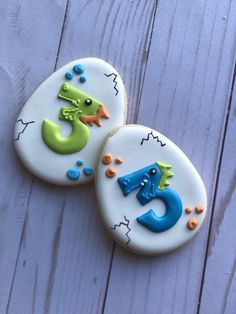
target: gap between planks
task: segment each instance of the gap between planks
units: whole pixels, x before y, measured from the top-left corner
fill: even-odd
[[[10,289],[7,303],[6,312],[7,313],[8,313],[11,297],[13,286],[16,271],[16,267],[19,255],[21,245],[24,233],[27,217],[27,213],[31,196],[33,186],[35,177],[33,176],[30,184],[28,200],[27,201],[26,212],[24,221],[21,235],[17,252],[17,257],[15,261],[14,271],[13,274]],[[55,71],[57,67],[59,54],[60,53],[61,45],[66,19],[67,14],[69,5],[69,0],[67,0],[66,3],[64,15],[62,24],[58,47],[56,57],[55,59],[54,70]]]
[[[138,115],[142,96],[143,84],[147,66],[151,44],[154,28],[157,13],[158,1],[159,0],[156,0],[153,9],[153,13],[150,20],[150,32],[148,35],[146,40],[147,44],[147,49],[145,57],[145,64],[142,79],[141,77],[140,90],[141,91],[138,98],[138,103],[135,109],[136,109],[132,123],[137,123]],[[114,240],[112,251],[110,263],[106,286],[103,303],[102,308],[102,313],[104,314],[105,313],[105,309],[107,296],[109,286],[110,278],[112,267],[116,243]]]
[[[201,303],[204,284],[208,254],[209,247],[212,227],[217,195],[219,183],[220,174],[223,157],[224,150],[227,133],[229,121],[229,118],[232,106],[232,102],[233,92],[236,82],[236,61],[235,59],[234,66],[232,72],[232,76],[231,81],[228,100],[226,110],[224,126],[222,132],[222,137],[220,150],[218,160],[217,167],[217,171],[215,179],[215,183],[213,188],[212,205],[212,209],[210,214],[210,218],[208,231],[207,238],[207,242],[205,250],[205,254],[204,258],[203,269],[201,278],[201,282],[198,302],[197,313],[198,314],[200,313]]]

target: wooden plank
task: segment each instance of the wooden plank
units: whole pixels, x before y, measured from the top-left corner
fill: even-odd
[[[13,147],[13,128],[17,117],[22,106],[31,93],[37,86],[54,68],[61,31],[65,8],[65,0],[52,3],[44,0],[40,1],[10,1],[1,1],[0,6],[1,17],[0,22],[0,61],[0,83],[2,91],[0,95],[1,116],[0,135],[1,150],[0,157],[1,170],[0,187],[0,300],[0,312],[5,313],[10,292],[18,251],[19,244],[25,219],[31,187],[31,182],[32,178],[28,172],[23,169],[17,157]]]
[[[78,4],[76,1],[70,2],[69,13],[62,42],[62,48],[60,52],[58,62],[62,65],[76,58],[90,56],[102,58],[113,65],[121,75],[126,87],[129,102],[128,111],[128,122],[133,122],[137,109],[137,105],[140,95],[146,63],[146,56],[149,45],[152,28],[153,19],[156,8],[156,0],[147,1],[96,1],[82,1]]]
[[[219,159],[219,150],[222,144],[222,131],[226,122],[227,108],[235,51],[236,22],[233,13],[236,9],[236,3],[232,1],[217,1],[211,0],[203,1],[177,0],[169,1],[159,0],[146,72],[138,117],[138,122],[154,127],[169,137],[183,149],[197,167],[205,182],[210,202],[208,219],[197,237],[190,243],[178,251],[166,256],[151,258],[137,257],[126,253],[120,248],[116,247],[112,265],[104,313],[196,313],[198,305],[199,294],[206,247],[211,207],[211,198],[214,192],[215,182]]]
[[[32,192],[18,260],[9,309],[9,313],[76,313],[75,309],[81,309],[81,311],[95,312],[99,301],[102,296],[103,285],[106,285],[106,274],[110,261],[110,252],[112,245],[110,239],[105,236],[103,231],[97,221],[96,203],[91,195],[95,192],[90,187],[85,186],[78,188],[68,189],[49,186],[42,182],[35,182]]]
[[[103,304],[112,253],[113,244],[104,229],[98,216],[94,190],[92,185],[71,189],[50,186],[35,179],[32,190],[15,275],[9,308],[9,313],[96,313],[101,312]],[[129,116],[131,120],[135,112],[146,61],[144,57],[147,49],[151,26],[153,19],[156,1],[135,1],[78,1],[74,0],[69,3],[61,46],[58,58],[58,66],[80,57],[91,56],[101,57],[112,63],[124,78],[128,91],[130,101]]]
[[[225,139],[225,145],[221,165],[221,169],[219,177],[219,183],[217,189],[217,194],[214,209],[214,213],[211,231],[211,235],[208,248],[207,261],[203,285],[202,300],[200,308],[200,313],[235,313],[236,307],[236,245],[235,241],[236,237],[236,230],[235,226],[236,216],[235,206],[236,198],[236,172],[235,165],[236,147],[235,143],[236,125],[236,83],[232,99],[228,128]],[[236,75],[236,70],[234,74]]]

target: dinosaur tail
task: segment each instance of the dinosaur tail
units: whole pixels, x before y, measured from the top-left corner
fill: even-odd
[[[69,154],[77,152],[83,149],[89,139],[90,130],[83,124],[79,121],[73,121],[72,126],[72,130],[69,136],[64,137],[60,134],[61,128],[60,126],[56,124],[49,120],[45,119],[42,125],[42,136],[44,141],[47,146],[55,152],[61,154]]]
[[[180,198],[178,194],[173,190],[168,188],[166,189],[158,192],[158,198],[162,200],[164,203],[166,207],[166,211],[165,215],[161,216],[157,216],[153,210],[151,208],[149,211],[142,215],[137,218],[137,221],[142,225],[151,231],[157,233],[165,231],[169,229],[175,225],[181,216],[182,214],[182,203]]]

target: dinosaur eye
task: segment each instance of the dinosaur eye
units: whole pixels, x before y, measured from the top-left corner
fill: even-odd
[[[156,173],[156,169],[152,168],[153,169],[149,169],[151,170],[149,171],[151,175],[157,174]]]
[[[65,92],[69,91],[69,88],[66,84],[65,86],[64,84],[63,89]]]
[[[92,104],[92,100],[88,98],[88,100],[87,98],[84,102],[86,106],[90,106]]]

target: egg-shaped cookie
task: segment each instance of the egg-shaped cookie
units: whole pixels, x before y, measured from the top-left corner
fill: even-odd
[[[167,253],[183,245],[195,236],[205,219],[207,208],[207,198],[205,188],[201,178],[194,166],[178,146],[166,137],[158,132],[147,127],[136,125],[127,125],[111,131],[102,149],[96,172],[96,190],[101,216],[106,228],[114,239],[124,247],[135,253],[151,255]],[[109,155],[109,164],[107,161]]]
[[[58,70],[42,83],[35,91],[23,107],[16,122],[14,134],[14,141],[17,153],[26,167],[35,175],[51,183],[62,185],[75,185],[88,182],[94,177],[94,170],[100,145],[106,136],[112,129],[125,123],[127,102],[126,93],[122,80],[116,70],[109,64],[99,58],[84,58],[69,63]]]

